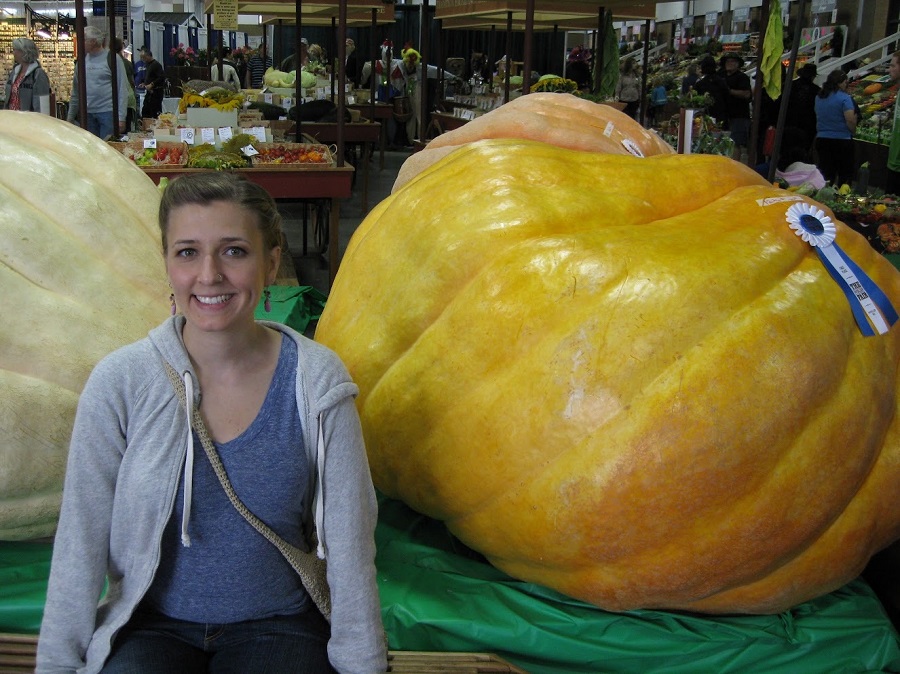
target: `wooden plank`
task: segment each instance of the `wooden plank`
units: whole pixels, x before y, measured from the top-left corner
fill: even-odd
[[[487,653],[399,651],[388,651],[389,671],[398,674],[489,674],[499,673],[526,674],[527,672],[504,661],[495,655]],[[6,673],[29,672],[34,670],[38,637],[34,635],[0,633],[0,672]]]

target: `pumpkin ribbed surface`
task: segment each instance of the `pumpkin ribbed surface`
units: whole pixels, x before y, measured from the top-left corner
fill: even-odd
[[[94,136],[70,124],[38,114],[0,110],[0,257],[0,289],[7,306],[0,328],[0,491],[0,539],[13,540],[47,536],[55,530],[70,433],[79,393],[96,361],[112,350],[140,338],[167,315],[168,294],[156,220],[159,201],[158,190],[142,171]]]
[[[844,295],[813,251],[787,226],[786,209],[806,199],[774,188],[749,169],[729,159],[704,155],[635,157],[580,152],[522,140],[482,140],[457,150],[421,173],[374,209],[351,239],[315,337],[338,351],[361,388],[358,403],[376,487],[446,524],[460,539],[514,577],[537,582],[611,610],[651,607],[716,612],[775,612],[835,588],[857,575],[871,554],[900,536],[900,444],[895,417],[900,326],[882,336],[862,337]],[[900,307],[900,275],[858,235],[838,222],[837,242]]]

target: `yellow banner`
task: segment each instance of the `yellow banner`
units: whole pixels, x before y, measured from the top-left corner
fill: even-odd
[[[213,21],[215,28],[219,30],[238,31],[238,0],[214,0],[213,7]]]

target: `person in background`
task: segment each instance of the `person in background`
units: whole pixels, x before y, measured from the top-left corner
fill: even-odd
[[[355,88],[359,86],[359,81],[361,74],[361,67],[356,50],[355,41],[351,38],[347,38],[345,44],[345,76],[346,82],[351,84]]]
[[[752,94],[752,89],[749,76],[742,72],[743,58],[735,53],[729,53],[724,56],[725,79],[728,95],[725,101],[728,126],[731,138],[734,142],[734,151],[733,158],[738,161],[743,161],[742,153],[746,151],[749,145],[750,125],[750,102]]]
[[[162,104],[165,93],[166,77],[163,67],[154,57],[150,49],[145,49],[140,55],[146,66],[143,88],[146,92],[142,112],[142,118],[158,118],[162,111]]]
[[[663,110],[668,102],[668,93],[662,79],[657,78],[654,82],[650,97],[650,104],[648,110],[648,125],[652,127],[657,125]]]
[[[708,114],[720,124],[727,123],[726,98],[728,94],[727,86],[722,78],[718,75],[715,59],[711,56],[705,56],[700,63],[700,71],[701,75],[692,88],[699,94],[711,96],[712,102],[708,108]]]
[[[273,67],[273,62],[272,57],[267,54],[267,48],[265,44],[260,44],[258,50],[249,58],[247,66],[247,88],[258,89],[262,89],[264,82],[264,76],[267,69]]]
[[[39,53],[35,42],[28,38],[20,37],[12,40],[11,45],[15,64],[5,85],[5,109],[14,110],[40,112],[40,100],[42,96],[50,96],[50,84],[48,76],[39,63]]]
[[[590,50],[584,48],[583,45],[577,45],[571,50],[567,58],[566,71],[566,77],[575,82],[579,90],[589,91],[591,84],[591,71],[589,63],[591,56]]]
[[[300,45],[300,68],[303,69],[308,67],[310,59],[309,56],[309,44],[307,38],[301,38]],[[279,67],[280,70],[284,72],[291,72],[297,70],[297,57],[296,53],[292,53],[282,61]]]
[[[217,59],[214,60],[211,67],[211,77],[212,81],[222,81],[233,86],[236,92],[241,89],[241,82],[233,63],[230,59],[231,51],[228,47],[222,48],[223,61],[220,67]]]
[[[616,88],[615,95],[615,99],[626,104],[623,112],[631,117],[636,119],[640,106],[641,83],[637,71],[634,57],[628,57],[624,62]]]
[[[244,48],[237,48],[231,52],[231,56],[242,87],[244,86],[247,81],[248,68]]]
[[[63,497],[37,651],[37,672],[197,672],[374,674],[387,671],[387,655],[374,565],[377,504],[354,400],[359,390],[335,352],[276,322],[254,320],[275,279],[281,258],[281,215],[267,191],[239,174],[211,171],[172,180],[163,194],[159,209],[162,248],[174,306],[180,310],[141,340],[107,355],[94,369],[81,393],[72,434]],[[314,529],[326,561],[331,603],[330,626],[295,570],[276,546],[245,519],[230,499],[198,437],[198,427],[208,432],[224,472],[245,507],[291,545],[309,550]],[[197,410],[203,423],[188,420],[182,396]]]
[[[816,136],[816,124],[815,101],[820,91],[820,87],[814,81],[817,75],[817,66],[812,63],[807,63],[799,68],[797,78],[792,84],[785,120],[785,126],[802,129],[806,136],[806,147],[811,150]]]
[[[401,52],[402,60],[391,69],[390,82],[394,97],[408,96],[412,110],[412,114],[405,124],[407,146],[411,146],[419,131],[423,130],[421,115],[422,96],[428,93],[427,85],[422,85],[421,60],[421,54],[408,44]],[[427,64],[426,77],[430,80],[438,80],[441,70],[436,66]],[[455,75],[445,70],[443,74],[445,80],[457,79]]]
[[[128,103],[128,111],[126,117],[126,132],[134,130],[138,113],[137,104],[137,99],[134,80],[134,69],[131,59],[131,52],[129,48],[125,47],[121,38],[116,37],[113,42],[114,46],[114,50],[121,58],[129,84]]]
[[[687,73],[681,82],[681,91],[682,95],[686,95],[699,79],[698,68],[697,63],[692,63],[688,66]]]
[[[330,73],[331,68],[324,48],[320,45],[314,43],[308,47],[307,53],[308,61],[306,65],[306,69],[319,74],[325,74]],[[301,60],[302,62],[302,53]]]
[[[900,195],[900,103],[895,102],[893,113],[893,125],[889,147],[886,176],[885,193],[893,195]],[[888,72],[891,79],[895,82],[900,81],[900,50],[893,54],[890,62]]]
[[[133,65],[134,69],[134,81],[136,90],[142,88],[141,86],[144,82],[146,70],[146,64],[142,57],[147,48],[144,46],[140,46],[138,57]]]
[[[847,92],[848,76],[843,70],[838,69],[830,72],[815,101],[815,109],[817,124],[816,148],[818,156],[818,165],[827,182],[839,185],[851,184],[855,173],[855,158],[852,137],[858,121],[853,100]]]
[[[86,129],[104,140],[124,130],[128,107],[128,95],[129,85],[125,71],[120,61],[116,61],[117,102],[118,120],[113,119],[112,73],[108,50],[103,47],[103,33],[95,26],[86,26],[84,30],[84,43],[82,51],[85,65],[86,107],[87,114]],[[78,73],[79,69],[76,63],[67,120],[74,123],[78,117],[80,108]]]

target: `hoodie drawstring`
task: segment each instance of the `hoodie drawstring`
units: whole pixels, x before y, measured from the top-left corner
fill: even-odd
[[[181,529],[181,542],[184,547],[190,547],[191,542],[188,530],[188,524],[191,512],[192,486],[192,479],[194,459],[194,449],[192,425],[193,381],[189,372],[184,372],[183,377],[185,388],[185,401],[187,421],[187,452],[184,469],[183,511]]]
[[[324,528],[324,493],[323,489],[325,454],[325,446],[322,417],[321,411],[317,418],[318,423],[317,442],[316,460],[317,478],[316,482],[317,488],[315,511],[314,516],[318,542],[316,552],[319,559],[325,559]]]

